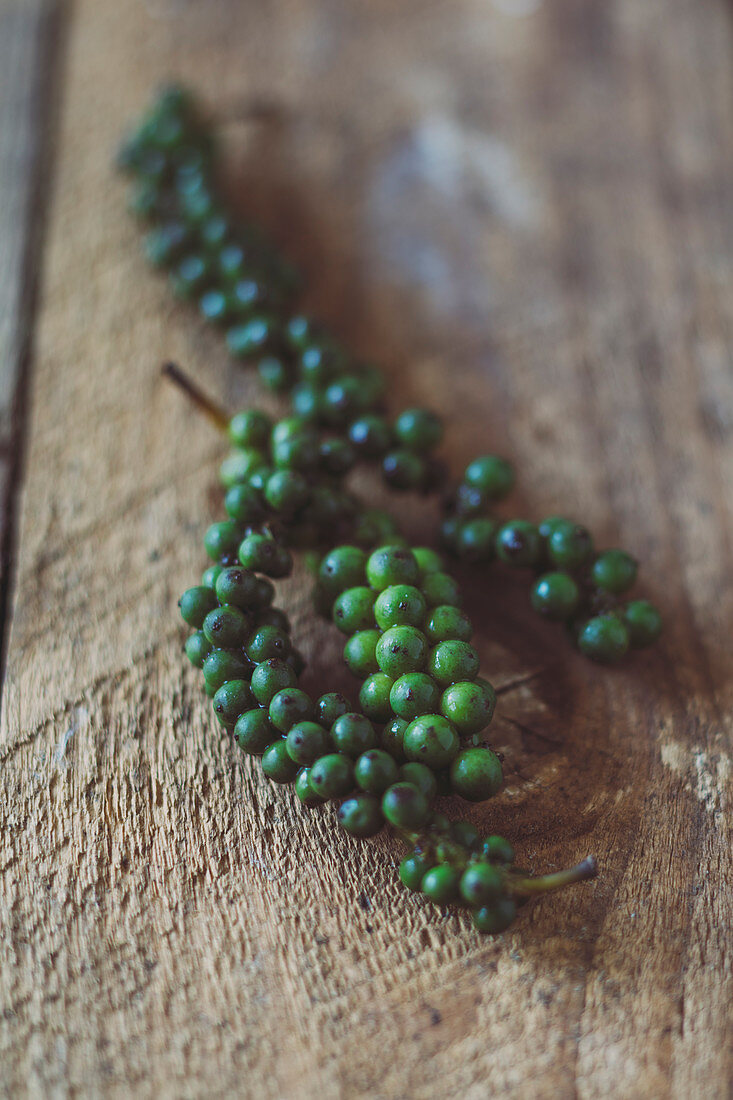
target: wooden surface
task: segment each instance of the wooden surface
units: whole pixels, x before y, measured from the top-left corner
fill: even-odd
[[[733,373],[730,353],[733,324],[733,32],[725,0],[365,2],[277,0],[268,3],[78,0],[64,6],[56,41],[54,169],[47,179],[38,307],[33,322],[26,461],[18,526],[0,746],[0,1091],[5,1095],[307,1098],[664,1097],[724,1100],[732,1094],[731,827]],[[539,872],[596,853],[602,870],[596,882],[533,904],[503,938],[480,939],[461,917],[424,906],[395,886],[396,847],[387,839],[352,844],[265,781],[216,728],[194,672],[184,668],[174,599],[201,569],[200,534],[220,509],[214,476],[222,445],[156,374],[161,358],[176,357],[228,402],[261,401],[256,385],[225,360],[221,346],[145,267],[110,156],[123,127],[169,74],[192,82],[218,117],[243,206],[256,211],[308,270],[311,302],[353,346],[378,357],[389,371],[396,402],[424,399],[449,416],[447,454],[456,469],[473,453],[494,448],[517,459],[522,487],[511,508],[531,514],[570,512],[587,521],[601,543],[622,543],[643,560],[643,590],[662,605],[668,623],[663,645],[615,672],[590,667],[526,610],[526,586],[510,577],[465,578],[486,673],[499,685],[521,682],[502,696],[493,742],[506,754],[507,788],[473,819],[510,836],[525,863]],[[335,639],[309,618],[302,577],[285,596],[312,664],[308,685],[345,685]],[[0,59],[14,54],[30,4],[2,2]],[[16,279],[23,263],[14,219],[3,215],[0,254]],[[0,195],[29,183],[14,157],[0,157]],[[15,81],[50,78],[33,39]],[[29,300],[15,291],[3,301],[10,322]],[[2,107],[3,141],[21,124]],[[17,357],[3,336],[4,366]]]

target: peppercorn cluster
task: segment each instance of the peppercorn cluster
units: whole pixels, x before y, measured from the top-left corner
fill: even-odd
[[[636,582],[638,564],[630,554],[617,548],[596,552],[590,531],[565,517],[551,516],[537,524],[520,518],[505,522],[496,518],[493,511],[495,504],[509,494],[514,484],[513,466],[498,456],[487,455],[474,459],[466,469],[460,484],[445,502],[446,515],[441,528],[442,545],[461,560],[483,566],[497,560],[511,567],[533,571],[530,598],[532,608],[545,618],[565,622],[573,640],[584,655],[601,663],[612,664],[622,659],[629,650],[653,645],[662,630],[661,616],[655,606],[647,600],[620,600]]]

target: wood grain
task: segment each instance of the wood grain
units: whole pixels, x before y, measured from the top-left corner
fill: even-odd
[[[0,1057],[4,1095],[335,1097],[728,1098],[732,1081],[731,827],[733,371],[732,51],[730,10],[721,0],[621,0],[524,4],[496,3],[275,0],[268,4],[76,1],[68,6],[69,33],[35,350],[27,467],[2,718]],[[487,831],[501,829],[536,871],[596,853],[603,869],[598,881],[529,906],[510,933],[487,942],[461,916],[424,907],[394,885],[397,847],[387,838],[360,845],[335,835],[327,816],[307,816],[236,753],[214,725],[194,674],[183,666],[174,599],[201,569],[200,534],[220,509],[214,479],[222,444],[157,378],[162,358],[179,358],[209,389],[233,403],[262,402],[254,382],[225,361],[220,343],[147,272],[109,160],[119,134],[167,74],[194,83],[219,119],[238,195],[309,270],[310,303],[356,347],[386,363],[398,403],[419,398],[446,411],[452,465],[487,447],[515,456],[521,472],[518,513],[571,512],[586,519],[600,542],[624,544],[644,561],[643,588],[664,607],[668,630],[659,649],[612,673],[588,666],[527,611],[524,584],[506,576],[465,577],[486,673],[499,684],[527,680],[503,695],[494,740],[508,761],[505,792],[473,816]],[[303,576],[283,587],[311,665],[309,685],[343,684],[336,640],[310,620]]]

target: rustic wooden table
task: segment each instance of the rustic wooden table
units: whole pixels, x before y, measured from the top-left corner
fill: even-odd
[[[180,0],[0,0],[0,477],[3,481],[5,661],[0,759],[0,1090],[4,1096],[509,1097],[727,1098],[732,1094],[731,831],[733,368],[733,25],[726,0],[452,0],[273,0],[269,4]],[[215,728],[193,672],[183,668],[175,599],[201,568],[200,533],[220,510],[214,479],[223,444],[157,376],[160,359],[175,356],[226,402],[261,401],[256,385],[227,361],[220,344],[144,265],[111,158],[118,137],[167,75],[192,83],[216,114],[244,207],[256,212],[308,271],[311,304],[353,345],[386,364],[396,400],[422,400],[446,412],[452,465],[488,448],[513,456],[521,469],[517,511],[582,516],[602,542],[630,547],[644,563],[643,590],[662,605],[668,626],[661,646],[614,672],[589,666],[525,609],[526,587],[508,578],[467,579],[486,674],[505,687],[493,740],[507,757],[507,789],[474,820],[506,833],[532,868],[555,868],[595,851],[602,871],[595,882],[533,904],[503,938],[480,939],[461,917],[422,905],[395,886],[395,844],[348,842],[269,785]],[[314,668],[309,683],[342,683],[335,640],[310,621],[302,576],[287,597]]]

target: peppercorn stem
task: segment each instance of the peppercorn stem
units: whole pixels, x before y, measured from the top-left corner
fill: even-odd
[[[537,877],[518,877],[508,876],[508,884],[512,893],[525,896],[544,893],[570,885],[574,883],[591,879],[596,876],[598,870],[596,858],[590,855],[573,867],[559,872]]]
[[[226,432],[228,428],[229,418],[221,407],[200,389],[178,365],[172,362],[166,362],[162,367],[162,374],[180,388],[193,402],[215,425],[219,430]]]

